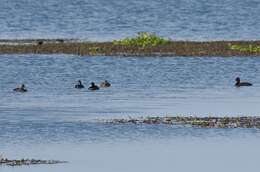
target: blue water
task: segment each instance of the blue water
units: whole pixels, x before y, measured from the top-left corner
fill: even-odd
[[[185,172],[197,170],[203,171],[221,171],[228,169],[241,172],[247,170],[253,171],[258,169],[256,163],[259,153],[260,129],[203,129],[180,126],[150,125],[116,125],[99,123],[99,119],[110,119],[115,117],[168,115],[227,116],[247,115],[260,116],[260,80],[259,76],[260,58],[236,57],[231,58],[213,57],[111,57],[82,57],[70,55],[0,55],[0,153],[10,158],[33,158],[67,160],[70,164],[14,168],[0,167],[1,172],[17,171],[21,172],[36,171],[42,172],[49,171],[104,171],[156,171],[160,169],[164,171],[176,170]],[[99,83],[107,78],[111,83],[113,87],[93,92],[86,89],[78,90],[73,87],[78,79],[82,80],[86,87],[93,81]],[[234,88],[234,79],[238,76],[253,83],[253,87]],[[25,83],[29,91],[25,93],[15,93],[11,90],[21,83]],[[192,166],[185,166],[187,162]],[[200,163],[204,163],[202,170]]]
[[[207,172],[232,171],[241,172],[258,170],[260,129],[204,129],[179,126],[151,125],[115,125],[98,123],[97,120],[117,117],[140,116],[190,115],[205,116],[233,116],[244,115],[259,116],[260,112],[260,58],[188,57],[81,57],[69,55],[0,55],[0,153],[9,158],[33,158],[66,160],[71,163],[49,166],[34,166],[13,168],[1,166],[0,172],[49,172],[64,171],[119,172],[147,171],[151,172],[164,171],[174,171],[185,172],[196,171]],[[118,39],[130,36],[135,36],[138,31],[153,32],[161,36],[177,40],[260,40],[260,19],[259,14],[260,2],[256,0],[157,0],[44,0],[0,0],[0,39],[68,38],[95,41],[104,41]],[[106,79],[112,83],[112,87],[94,92],[74,89],[74,85],[79,78],[87,87],[92,81],[99,83]],[[255,84],[249,88],[234,88],[234,79],[238,76]],[[11,90],[21,83],[25,84],[29,90],[26,94],[15,93]]]
[[[208,58],[190,57],[186,58],[180,57],[145,57],[141,58],[137,57],[95,57],[91,58],[66,55],[1,55],[0,62],[0,74],[1,82],[0,101],[1,113],[6,114],[9,118],[13,115],[14,120],[47,120],[51,119],[56,120],[69,120],[74,119],[83,120],[87,120],[95,118],[119,116],[161,115],[173,115],[177,114],[188,115],[259,115],[260,109],[258,106],[260,102],[260,79],[257,74],[260,73],[260,58],[220,58],[222,57]],[[80,90],[74,89],[74,86],[80,78],[87,88],[92,80],[98,84],[104,80],[108,80],[112,83],[112,87],[107,89],[102,89],[96,92],[91,92],[86,89]],[[246,80],[251,82],[255,85],[250,88],[234,88],[234,79],[239,75],[242,80]],[[25,94],[19,94],[13,93],[12,89],[23,82],[28,88],[29,92]]]
[[[242,40],[260,39],[260,35],[258,31],[260,30],[260,15],[259,17],[260,3],[258,0],[131,0],[127,1],[123,0],[47,0],[0,0],[0,39],[7,39],[38,38],[70,38],[102,41],[122,38],[128,36],[133,36],[139,31],[154,32],[161,36],[181,40],[231,40],[244,39]]]

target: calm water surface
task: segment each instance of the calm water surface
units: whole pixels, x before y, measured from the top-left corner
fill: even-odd
[[[260,6],[260,1],[256,0],[126,0],[45,0],[0,0],[0,39],[45,38],[72,38],[103,41],[121,38],[128,36],[132,36],[141,31],[154,32],[160,35],[174,39],[189,40],[196,40],[251,39],[260,39],[260,18],[259,14]]]
[[[13,171],[25,172],[30,171],[66,171],[110,171],[179,171],[226,171],[255,171],[259,153],[260,129],[202,129],[179,126],[149,125],[119,125],[103,124],[95,122],[96,119],[119,117],[157,115],[161,116],[182,114],[203,116],[210,115],[222,116],[227,115],[251,115],[258,116],[260,112],[259,104],[260,100],[260,58],[239,58],[161,57],[82,57],[66,55],[0,55],[0,152],[11,158],[34,158],[67,160],[71,163],[51,166],[20,167],[16,168],[1,167],[0,171],[8,172]],[[98,83],[106,79],[112,83],[112,87],[93,92],[86,89],[78,90],[74,89],[74,85],[79,78],[87,87],[92,80]],[[234,78],[237,76],[252,82],[255,86],[246,88],[234,88]],[[20,83],[25,83],[28,88],[29,92],[22,94],[11,91]]]
[[[0,55],[0,153],[10,158],[33,158],[67,160],[69,164],[46,166],[34,166],[13,168],[0,166],[0,172],[55,172],[60,171],[69,172],[73,171],[82,172],[88,171],[95,172],[172,171],[187,172],[194,171],[209,172],[232,171],[241,172],[258,170],[260,133],[258,129],[202,129],[177,126],[118,125],[100,124],[92,121],[96,119],[133,116],[160,115],[196,115],[200,116],[213,115],[219,116],[230,115],[260,115],[260,58],[191,58],[171,57],[167,58],[147,57],[140,58],[130,57],[82,57],[63,55]],[[112,40],[132,36],[141,31],[154,32],[161,36],[181,40],[245,40],[260,39],[260,2],[256,0],[135,0],[128,1],[120,0],[0,0],[0,39],[70,38],[101,41]],[[74,90],[74,84],[80,78],[87,87],[92,80],[98,83],[106,79],[112,83],[112,88],[91,92],[87,90]],[[253,82],[254,86],[250,88],[234,88],[234,80],[237,76]],[[12,89],[21,83],[26,83],[29,93],[21,94],[12,93]]]

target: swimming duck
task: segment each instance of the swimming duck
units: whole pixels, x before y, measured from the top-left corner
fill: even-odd
[[[21,87],[16,87],[18,88],[13,89],[13,91],[20,92],[27,92],[27,90],[24,84],[22,84]]]
[[[87,89],[90,90],[94,91],[95,90],[99,90],[99,87],[97,85],[96,86],[94,82],[91,82],[91,86]]]
[[[236,81],[235,87],[236,86],[238,87],[243,86],[250,86],[254,85],[248,82],[241,82],[239,77],[237,77],[235,81]]]
[[[112,85],[106,80],[103,82],[101,82],[100,87],[106,88],[104,87],[110,87]]]
[[[78,82],[75,86],[75,88],[80,89],[84,88],[84,86],[81,81],[82,80],[78,80]]]
[[[44,42],[40,40],[40,41],[37,42],[38,45],[42,45]]]

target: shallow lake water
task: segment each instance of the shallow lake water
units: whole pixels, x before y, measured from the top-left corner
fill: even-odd
[[[72,0],[11,0],[0,0],[0,21],[1,25],[0,30],[0,39],[51,38],[71,38],[102,41],[118,39],[130,36],[135,36],[137,32],[154,32],[161,36],[174,39],[183,40],[245,40],[260,39],[260,35],[258,31],[260,28],[259,16],[260,4],[259,0],[160,0]]]
[[[0,88],[0,94],[1,98],[0,103],[1,113],[6,115],[6,118],[20,121],[23,120],[49,120],[64,121],[92,119],[97,117],[154,115],[175,115],[179,114],[186,115],[258,115],[260,112],[258,106],[260,102],[260,76],[260,58],[254,58],[238,57],[231,58],[211,57],[207,58],[193,57],[93,57],[83,57],[64,55],[0,55],[0,75],[1,79]],[[94,92],[89,91],[86,89],[78,90],[73,88],[79,78],[87,88],[92,80],[98,84],[103,80],[107,80],[112,83],[112,87]],[[242,80],[246,80],[254,83],[253,87],[238,88],[234,87],[236,76],[240,76]],[[12,89],[23,82],[28,88],[29,92],[24,94],[13,93]]]
[[[167,115],[228,116],[246,115],[259,116],[260,90],[260,62],[260,58],[236,57],[227,58],[217,57],[94,57],[82,57],[70,55],[0,55],[0,152],[9,158],[33,158],[67,160],[69,164],[31,166],[10,168],[11,167],[0,167],[0,171],[69,171],[114,171],[200,171],[257,171],[257,158],[259,154],[260,130],[256,129],[205,129],[180,126],[152,125],[122,125],[102,124],[95,120],[100,119],[134,116],[163,116]],[[86,89],[78,90],[73,87],[78,79],[82,80],[86,87],[93,81],[99,83],[106,79],[111,82],[112,87],[93,92]],[[238,76],[253,83],[253,87],[234,88],[234,79]],[[25,83],[29,91],[23,94],[11,91],[20,83]]]

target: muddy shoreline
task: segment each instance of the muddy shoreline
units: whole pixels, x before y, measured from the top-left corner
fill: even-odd
[[[112,42],[89,42],[80,40],[52,39],[38,39],[34,40],[0,40],[0,54],[70,54],[84,56],[207,56],[211,57],[218,56],[222,57],[243,56],[260,56],[260,41],[211,41],[207,42],[183,41],[171,41],[165,45],[149,46],[145,47],[135,46],[130,46],[116,45]]]

